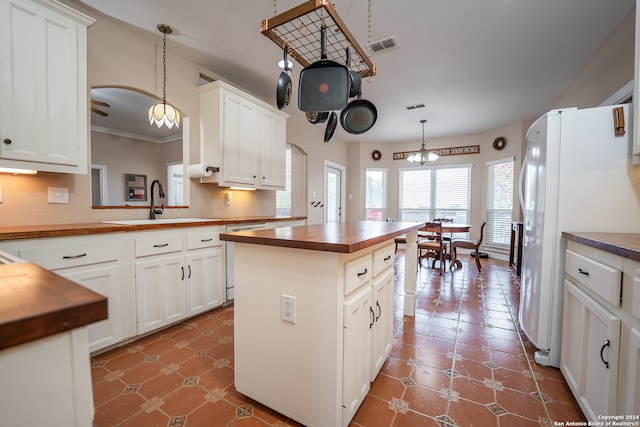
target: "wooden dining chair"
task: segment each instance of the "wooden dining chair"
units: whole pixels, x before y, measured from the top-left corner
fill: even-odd
[[[479,248],[483,241],[484,229],[486,225],[486,220],[483,220],[480,230],[480,235],[477,240],[465,239],[454,239],[451,241],[450,252],[453,258],[457,260],[457,248],[462,248],[475,250],[474,251],[475,260],[478,271],[481,271],[481,266],[479,254]],[[454,263],[452,263],[450,268],[454,268]]]
[[[442,237],[442,225],[438,222],[427,222],[425,226],[419,229],[419,237],[417,245],[418,253],[418,268],[421,264],[422,259],[434,258],[432,265],[433,269],[435,266],[435,262],[439,260],[439,266],[440,274],[442,276],[444,269],[446,249],[447,247]]]

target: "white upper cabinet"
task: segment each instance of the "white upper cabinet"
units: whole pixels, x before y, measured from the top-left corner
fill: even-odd
[[[277,190],[284,189],[285,175],[286,114],[256,98],[220,81],[199,87],[201,146],[201,161],[219,168],[219,172],[214,173],[211,177],[202,178],[200,182],[212,182],[222,186],[237,186],[260,189]]]
[[[86,65],[87,59],[86,29],[94,20],[56,1],[48,0],[0,0],[0,107],[0,166],[31,169],[54,172],[87,173],[88,118]]]

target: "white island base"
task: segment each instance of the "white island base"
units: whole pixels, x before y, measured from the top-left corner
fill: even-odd
[[[307,426],[346,426],[350,422],[391,350],[393,335],[395,245],[393,239],[350,253],[341,253],[235,242],[235,385],[238,391]],[[405,314],[413,315],[415,306],[415,274],[407,274],[405,284],[410,304]],[[415,255],[406,254],[407,272],[416,271]],[[408,242],[414,241],[415,231],[409,231]],[[415,245],[409,245],[409,253],[415,250]]]

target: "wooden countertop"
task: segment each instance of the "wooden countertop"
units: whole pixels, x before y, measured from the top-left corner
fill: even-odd
[[[352,253],[388,240],[405,233],[422,227],[426,223],[400,222],[359,221],[361,222],[349,222],[278,228],[274,229],[245,231],[221,234],[220,239],[226,241],[263,245],[343,253]]]
[[[0,350],[87,325],[107,318],[107,298],[34,264],[27,263],[0,265]]]
[[[11,240],[50,237],[73,236],[105,233],[138,231],[200,226],[208,226],[263,222],[289,221],[300,220],[306,220],[306,217],[240,217],[238,218],[226,218],[214,221],[201,221],[174,223],[128,225],[112,224],[100,222],[96,223],[61,224],[45,225],[23,226],[6,226],[0,227],[0,241]]]
[[[562,232],[562,237],[568,240],[574,241],[595,248],[617,255],[636,261],[640,261],[640,234],[634,233],[613,233],[591,232]]]

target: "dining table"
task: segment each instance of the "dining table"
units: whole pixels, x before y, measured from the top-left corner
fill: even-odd
[[[441,222],[443,236],[446,232],[449,234],[449,240],[453,238],[452,236],[453,234],[470,232],[472,226],[471,224],[467,224],[447,222]],[[455,266],[456,269],[462,267],[462,264],[460,260],[452,257],[454,256],[449,252],[445,252],[445,259],[449,260],[451,266]]]

